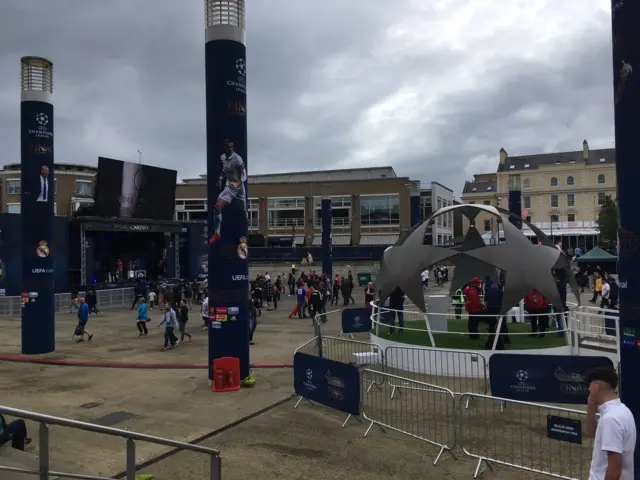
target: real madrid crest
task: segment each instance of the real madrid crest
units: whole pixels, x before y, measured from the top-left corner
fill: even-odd
[[[50,254],[50,250],[48,244],[48,242],[44,241],[40,241],[37,247],[36,252],[38,257],[43,258],[47,258]]]
[[[241,237],[237,249],[237,254],[240,259],[245,260],[248,258],[248,246],[246,237]]]

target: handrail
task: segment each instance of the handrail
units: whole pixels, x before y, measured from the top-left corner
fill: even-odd
[[[47,480],[52,476],[90,480],[97,479],[109,478],[58,472],[54,472],[49,469],[49,435],[48,424],[124,438],[127,440],[126,464],[127,480],[135,480],[136,466],[135,441],[140,441],[211,455],[211,480],[221,480],[221,468],[220,451],[217,449],[145,434],[74,420],[27,411],[4,406],[0,406],[0,414],[31,420],[40,424],[39,433],[39,447],[40,469],[38,470],[0,466],[0,471],[10,471],[18,473],[38,474],[41,480]]]

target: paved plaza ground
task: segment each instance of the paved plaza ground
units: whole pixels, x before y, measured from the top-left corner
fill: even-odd
[[[130,369],[68,367],[0,362],[0,384],[3,394],[3,405],[186,441],[198,439],[264,408],[291,397],[293,390],[292,369],[260,369],[255,371],[257,382],[255,388],[227,394],[213,394],[205,370]],[[389,479],[471,479],[474,463],[464,458],[446,460],[436,467],[430,465],[439,449],[396,434],[376,432],[363,439],[366,426],[354,422],[346,428],[339,428],[345,416],[320,406],[303,405],[295,411],[291,400],[205,441],[202,445],[219,447],[222,453],[224,480],[238,480],[258,476],[262,479]],[[138,338],[134,312],[127,310],[107,310],[103,316],[91,318],[88,328],[95,336],[92,342],[76,343],[70,338],[77,320],[74,314],[57,316],[57,351],[46,358],[80,361],[114,361],[138,363],[207,363],[207,333],[201,330],[198,315],[193,315],[189,325],[194,338],[172,351],[162,353],[163,331],[153,328],[147,338]],[[52,426],[52,461],[78,473],[112,476],[124,469],[125,440]],[[267,312],[261,317],[251,354],[251,361],[262,363],[292,363],[294,349],[314,336],[310,320],[287,319],[293,301],[286,297],[277,311]],[[207,478],[205,456],[182,452],[142,469],[162,480]],[[20,319],[0,319],[0,354],[20,354]],[[151,460],[170,449],[138,442],[137,463]],[[501,470],[487,473],[485,478],[508,479],[530,478],[519,473]],[[330,316],[323,332],[330,334],[340,332],[340,317],[337,313]],[[160,311],[153,311],[152,327],[160,321]],[[363,306],[363,295],[356,293],[356,306]],[[28,423],[31,435],[37,438],[35,425]]]

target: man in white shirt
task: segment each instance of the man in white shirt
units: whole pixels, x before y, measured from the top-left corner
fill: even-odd
[[[601,301],[600,308],[609,308],[610,303],[609,301],[611,288],[606,278],[604,277],[603,276],[602,280]]]
[[[41,166],[39,181],[39,188],[38,193],[37,202],[48,202],[50,197],[49,173],[49,168],[45,165]]]
[[[208,295],[203,301],[201,307],[201,315],[203,319],[203,330],[209,328],[210,319],[209,312],[209,302]]]
[[[429,273],[428,269],[425,269],[425,270],[421,272],[421,279],[423,286],[425,289],[428,288]]]
[[[636,444],[636,433],[635,422],[632,412],[616,397],[615,390],[618,385],[618,377],[615,371],[609,367],[599,367],[588,374],[586,380],[589,385],[589,394],[586,424],[586,436],[595,437],[590,471],[589,480],[634,480],[634,452]],[[596,421],[596,412],[599,407],[600,419]]]
[[[265,275],[265,280],[266,282],[270,282],[271,281],[271,277],[269,273],[267,271]]]

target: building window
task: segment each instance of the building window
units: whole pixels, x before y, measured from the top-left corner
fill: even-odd
[[[78,196],[85,196],[89,197],[93,195],[93,182],[86,180],[75,180],[75,194]]]
[[[21,212],[21,207],[20,203],[7,203],[7,213],[16,214],[20,214]]]
[[[558,185],[558,179],[556,177],[552,177],[550,181],[550,182],[551,187],[557,187]]]
[[[597,203],[598,206],[600,206],[604,205],[606,196],[606,193],[604,192],[598,192]]]
[[[21,193],[20,186],[21,186],[20,179],[9,179],[6,181],[7,189],[7,194],[12,195],[18,195]]]
[[[575,214],[568,214],[567,217],[567,221],[570,222],[575,222]]]
[[[491,231],[491,219],[485,219],[484,222],[484,231]]]
[[[523,207],[527,209],[530,209],[531,207],[531,197],[527,195],[528,196],[523,196]]]
[[[597,183],[600,184],[605,184],[606,182],[605,175],[603,174],[599,174],[597,178]]]
[[[331,208],[332,226],[350,226],[351,210],[351,196],[346,197],[331,197]],[[322,227],[322,199],[318,197],[319,198],[314,198],[314,227]]]
[[[268,228],[289,228],[293,230],[296,228],[304,228],[305,214],[305,202],[304,198],[290,197],[292,198],[270,198],[267,205],[268,213]]]
[[[488,200],[486,200],[482,202],[484,203],[482,204],[486,205],[490,205],[490,201]]]
[[[575,195],[571,193],[569,194],[567,194],[567,207],[574,207],[575,205]]]
[[[531,183],[530,179],[524,179],[522,185],[524,190],[525,189],[530,189],[531,187]]]
[[[551,196],[551,207],[554,208],[558,208],[559,204],[558,199],[558,195],[556,194],[552,195]]]
[[[361,195],[361,225],[399,225],[399,212],[400,208],[398,195]]]
[[[575,184],[573,176],[568,176],[566,181],[567,183],[567,185],[572,186]]]
[[[551,222],[557,223],[558,221],[559,223],[559,216],[557,214],[553,214],[550,216]]]

